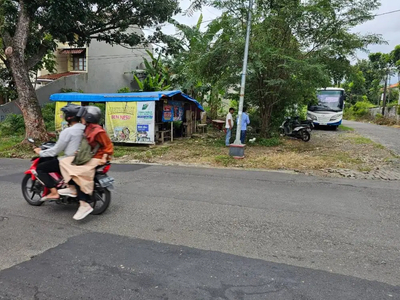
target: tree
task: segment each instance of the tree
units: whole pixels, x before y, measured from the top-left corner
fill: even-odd
[[[34,89],[29,76],[29,71],[40,62],[48,54],[55,50],[56,45],[55,41],[80,46],[87,44],[93,39],[113,44],[123,44],[133,47],[145,42],[145,37],[127,29],[134,25],[142,28],[146,26],[153,26],[166,21],[175,13],[179,12],[177,0],[151,0],[147,1],[131,0],[120,1],[104,0],[93,1],[89,0],[65,0],[61,1],[53,0],[0,0],[0,36],[3,41],[2,48],[6,55],[5,64],[12,74],[18,95],[17,105],[21,108],[26,127],[26,136],[42,139],[46,139],[46,129]],[[161,32],[159,27],[156,32]]]
[[[135,71],[133,71],[133,77],[139,87],[139,91],[154,91],[169,90],[171,86],[170,84],[171,82],[169,71],[166,65],[162,61],[162,57],[160,53],[157,58],[153,55],[150,51],[146,50],[147,54],[152,58],[150,63],[145,57],[144,62],[145,66],[145,70]],[[144,72],[145,78],[143,79],[139,79],[138,74],[142,73]]]
[[[171,22],[179,29],[179,36],[167,42],[170,50],[168,59],[163,60],[168,66],[171,73],[172,84],[199,101],[207,104],[211,118],[216,118],[222,102],[221,99],[223,94],[225,94],[224,72],[223,67],[231,58],[228,53],[224,52],[226,48],[221,48],[219,44],[221,38],[218,34],[227,18],[222,17],[210,23],[205,31],[201,31],[201,25],[204,17],[200,15],[197,24],[192,27],[173,21]]]
[[[384,54],[379,52],[377,53],[373,53],[369,55],[369,60],[371,61],[372,65],[377,71],[377,73],[381,75],[381,80],[384,81],[383,95],[382,114],[383,115],[385,115],[385,111],[387,100],[387,89],[389,76],[393,75],[394,70],[394,66],[395,64],[391,55],[389,54]]]
[[[327,1],[309,0],[311,1],[289,0],[276,1],[268,0],[258,0],[253,23],[245,101],[250,102],[259,109],[261,123],[261,134],[266,137],[274,125],[275,120],[279,120],[286,111],[295,104],[307,103],[315,97],[316,88],[329,85],[332,78],[337,82],[343,77],[343,73],[339,74],[337,69],[344,66],[349,67],[346,63],[350,57],[355,56],[358,49],[365,49],[368,44],[380,42],[380,37],[375,35],[362,36],[351,32],[351,28],[365,21],[373,18],[372,11],[379,6],[377,0],[363,0],[352,2],[345,0]],[[232,61],[226,62],[222,61],[220,68],[224,72],[230,74],[231,82],[239,83],[239,75],[244,46],[244,40],[246,27],[245,23],[247,12],[242,0],[220,0],[213,1],[216,6],[225,10],[230,20],[223,29],[223,53],[230,55]]]

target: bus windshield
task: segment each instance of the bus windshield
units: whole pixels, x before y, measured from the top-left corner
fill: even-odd
[[[318,105],[314,106],[314,110],[322,110],[337,111],[341,111],[343,108],[343,91],[339,91],[319,90],[317,94],[318,101]]]

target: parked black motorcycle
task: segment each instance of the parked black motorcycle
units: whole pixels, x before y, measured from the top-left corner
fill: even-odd
[[[285,119],[285,120],[280,127],[280,135],[282,136],[286,136],[293,137],[299,139],[300,139],[305,142],[309,141],[311,137],[311,133],[312,129],[314,126],[311,121],[309,122],[308,120],[304,121],[300,121],[298,116],[293,119],[289,117]]]

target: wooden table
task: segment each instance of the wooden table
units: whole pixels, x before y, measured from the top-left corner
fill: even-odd
[[[223,128],[226,122],[222,120],[212,120],[213,126],[219,130],[223,130]]]

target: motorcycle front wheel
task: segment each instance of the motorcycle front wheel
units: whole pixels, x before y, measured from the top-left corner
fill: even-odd
[[[309,132],[306,130],[302,130],[300,133],[302,141],[306,142],[310,141],[311,136]]]
[[[22,192],[24,198],[30,205],[35,206],[40,206],[44,203],[41,200],[44,188],[42,184],[36,180],[32,180],[32,179],[31,175],[27,174],[23,179],[21,184]]]
[[[99,215],[105,212],[108,208],[110,204],[111,200],[111,193],[109,190],[105,188],[105,189],[101,191],[96,189],[93,193],[94,202],[90,204],[92,206],[94,210],[91,214],[94,215]]]

